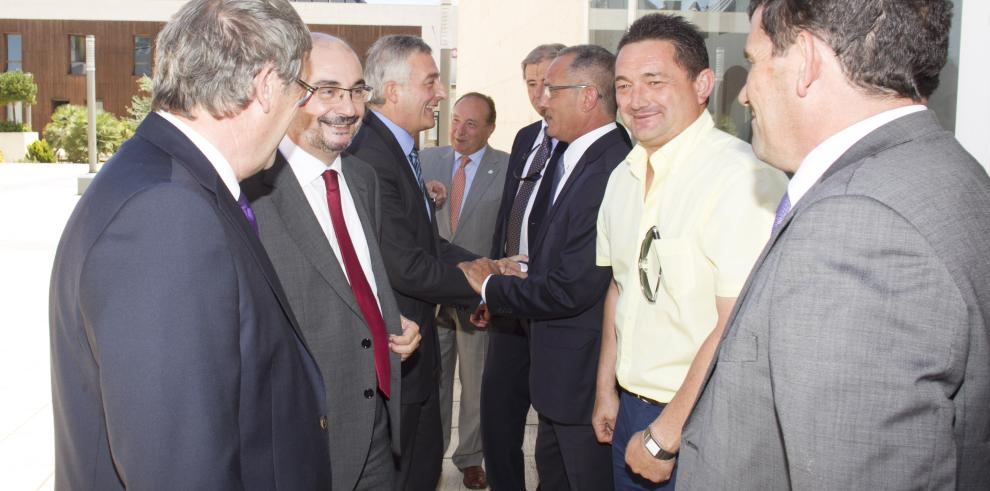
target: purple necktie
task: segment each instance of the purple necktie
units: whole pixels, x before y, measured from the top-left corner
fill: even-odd
[[[251,208],[244,192],[241,192],[238,201],[240,207],[250,225],[252,229],[257,236],[258,233],[258,226],[256,218]]]
[[[772,233],[775,233],[783,222],[791,207],[791,203],[789,199],[789,195],[785,192],[777,208],[772,228]]]

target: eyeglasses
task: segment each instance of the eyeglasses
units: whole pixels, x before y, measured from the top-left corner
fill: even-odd
[[[640,284],[642,292],[647,301],[651,303],[655,303],[662,273],[662,269],[658,263],[658,267],[656,285],[651,285],[650,278],[648,271],[648,254],[654,241],[660,239],[660,236],[656,226],[652,226],[647,232],[641,244],[638,265]]]
[[[586,88],[590,87],[595,88],[593,85],[587,84],[577,84],[573,85],[545,85],[543,91],[543,95],[548,98],[552,97],[552,93],[556,91],[565,89]]]
[[[306,90],[306,94],[297,102],[300,107],[304,106],[315,96],[322,104],[331,104],[343,102],[348,93],[353,103],[364,103],[371,99],[372,87],[365,85],[358,86],[350,89],[337,86],[313,86],[299,79],[295,81]]]

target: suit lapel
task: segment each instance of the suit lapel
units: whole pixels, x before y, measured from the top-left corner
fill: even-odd
[[[192,142],[173,125],[157,114],[150,112],[136,132],[143,138],[173,156],[173,161],[187,170],[192,177],[215,197],[218,210],[231,225],[259,265],[265,279],[275,295],[292,328],[303,345],[309,352],[309,347],[293,314],[287,299],[268,256],[259,238],[252,229],[239,206],[211,164]]]
[[[286,232],[307,259],[336,293],[357,315],[361,314],[347,279],[319,223],[311,211],[311,207],[290,166],[279,151],[273,168],[266,172],[266,183],[279,191],[270,194],[281,218]]]

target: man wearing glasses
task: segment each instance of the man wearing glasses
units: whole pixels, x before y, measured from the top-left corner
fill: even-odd
[[[609,268],[595,266],[595,224],[609,174],[632,148],[626,132],[615,123],[615,101],[612,87],[614,56],[599,45],[578,45],[561,50],[546,72],[544,92],[540,100],[549,136],[568,143],[551,181],[542,183],[539,193],[546,195],[549,205],[541,226],[530,240],[528,277],[502,276],[470,277],[472,283],[481,293],[491,314],[530,319],[530,394],[539,419],[535,456],[542,489],[602,490],[612,487],[609,446],[597,442],[591,424],[604,297],[611,274]]]
[[[401,385],[400,359],[405,359],[417,348],[420,336],[416,324],[401,318],[388,278],[378,245],[380,199],[375,174],[370,166],[343,152],[358,129],[371,88],[365,84],[359,59],[345,42],[329,35],[314,33],[306,80],[296,80],[308,92],[283,139],[273,167],[245,182],[243,186],[258,219],[259,233],[321,371],[325,387],[333,489],[377,490],[390,487],[395,474],[394,457],[399,447]]]
[[[594,423],[599,441],[612,443],[615,489],[673,489],[672,473],[680,441],[680,434],[731,309],[754,261],[769,236],[775,207],[787,184],[783,174],[758,161],[747,144],[716,129],[706,107],[714,79],[703,38],[694,26],[679,17],[656,14],[638,19],[620,41],[616,65],[615,87],[619,110],[639,143],[611,176],[598,220],[597,264],[612,267],[613,278],[606,301]]]

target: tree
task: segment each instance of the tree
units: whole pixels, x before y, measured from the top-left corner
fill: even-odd
[[[55,111],[50,122],[44,130],[44,137],[53,149],[64,151],[65,157],[71,162],[88,162],[87,110],[84,106],[72,105],[62,105]],[[134,133],[128,124],[109,113],[101,111],[96,116],[98,158],[104,160],[115,152],[123,142]]]
[[[142,122],[145,117],[151,110],[152,99],[151,95],[152,89],[152,80],[146,74],[137,80],[139,87],[139,93],[133,96],[130,105],[127,109],[130,116],[127,121],[133,130]]]
[[[0,74],[0,105],[17,106],[14,123],[21,123],[21,103],[26,107],[28,128],[17,131],[29,131],[30,123],[30,106],[36,102],[37,86],[34,82],[32,74],[19,71],[9,71]],[[10,127],[5,131],[10,131]]]

